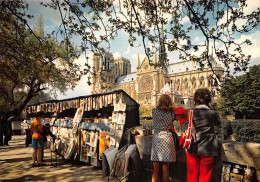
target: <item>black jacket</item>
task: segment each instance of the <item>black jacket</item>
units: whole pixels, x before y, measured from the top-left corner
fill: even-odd
[[[191,145],[190,150],[189,148],[188,152],[201,155],[204,156],[217,156],[219,153],[220,149],[219,142],[216,137],[214,129],[214,126],[220,125],[220,119],[218,114],[217,111],[210,109],[205,105],[201,105],[197,107],[196,107],[193,112],[193,117],[192,121],[193,126],[191,132],[194,141]]]
[[[52,134],[52,131],[51,133],[50,128],[44,125],[43,126],[43,134],[42,132],[43,137],[43,141],[46,142],[47,142],[47,136],[50,135],[53,139],[54,141],[56,137],[56,136]]]

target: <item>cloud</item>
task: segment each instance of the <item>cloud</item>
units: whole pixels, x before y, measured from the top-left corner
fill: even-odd
[[[86,54],[86,56],[83,54],[77,59],[73,61],[75,62],[75,63],[83,67],[85,64],[86,63],[90,64],[92,66],[93,53],[91,52],[90,52]],[[87,61],[86,57],[88,57],[89,58]]]
[[[259,8],[260,0],[247,0],[249,1],[245,1],[247,2],[247,6],[245,7],[244,7],[243,11],[245,16],[250,14],[254,11],[255,11]],[[236,26],[237,24],[238,28],[242,28],[242,24],[243,26],[246,22],[245,20],[241,19],[240,19],[236,21]],[[225,23],[226,23],[227,17],[227,13],[225,10],[225,13],[221,20],[220,19],[218,23],[219,25]],[[230,18],[231,14],[229,11],[228,18]],[[231,28],[232,24],[231,25],[230,23],[229,28]],[[234,9],[236,9],[235,7]]]
[[[88,95],[92,94],[91,93],[91,85],[90,87],[87,83],[88,79],[87,77],[89,76],[82,76],[81,80],[79,81],[77,85],[73,90],[71,89],[70,89],[64,94],[59,94],[57,95],[57,99],[64,99],[76,97]]]
[[[35,0],[28,0],[27,2],[29,6],[28,8],[28,12],[34,16],[34,18],[28,21],[31,25],[34,25],[37,21],[37,19],[41,13],[45,21],[49,21],[48,20],[54,24],[54,26],[59,26],[61,23],[61,19],[60,14],[58,10],[55,10],[49,7],[45,7],[39,4],[43,1]],[[51,0],[45,0],[44,3],[51,3]],[[63,9],[62,12],[64,13]]]
[[[257,10],[258,7],[259,9],[260,0],[248,0],[247,3],[248,4],[247,7],[244,8],[244,11],[245,15],[252,13],[252,12]]]
[[[124,54],[129,54],[131,50],[131,46],[129,44],[127,51],[124,52]]]
[[[87,95],[91,94],[91,86],[90,86],[87,84],[89,75],[83,75],[80,80],[77,84],[75,88],[72,90],[73,89],[68,89],[65,94],[58,93],[57,95],[57,99],[63,99],[75,97]],[[79,64],[81,67],[82,69],[84,66],[86,62],[87,64],[87,60],[85,56],[85,55],[82,55],[77,59],[76,58],[75,63]],[[88,57],[89,57],[88,63],[92,66],[93,53],[91,52],[87,54],[86,55]]]
[[[185,23],[189,22],[189,20],[188,16],[185,16],[180,22],[181,24],[185,24]]]
[[[120,53],[118,52],[114,52],[113,55],[115,60],[117,58],[122,57]]]
[[[242,47],[243,51],[246,55],[251,55],[252,57],[250,58],[254,59],[258,59],[260,62],[260,43],[259,45],[260,39],[260,30],[258,30],[249,35],[241,35],[240,39],[237,40],[237,42],[242,42],[246,40],[247,39],[251,40],[252,44],[251,46],[247,45],[245,45]]]
[[[197,36],[193,39],[193,42],[197,43],[200,42],[200,38],[201,37]]]

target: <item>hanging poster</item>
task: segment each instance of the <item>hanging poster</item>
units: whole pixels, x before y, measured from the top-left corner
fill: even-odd
[[[118,113],[118,117],[117,122],[119,124],[123,124],[121,125],[125,124],[126,114],[127,113]]]
[[[254,177],[256,176],[256,170],[252,167],[247,166],[244,170],[245,170],[244,178],[244,182],[250,182],[254,181]]]
[[[109,134],[101,132],[100,131],[99,144],[99,159],[102,160],[102,154],[105,150],[109,148],[110,141],[110,137]]]
[[[223,163],[222,171],[222,175],[221,182],[229,182],[230,176],[231,164],[227,164]]]
[[[87,136],[85,131],[82,131],[81,129],[81,144],[84,145],[86,144],[86,136]]]
[[[50,124],[52,126],[53,126],[56,119],[55,117],[51,119]]]
[[[120,138],[122,137],[115,137],[115,147],[118,148],[119,148]]]
[[[84,145],[86,146],[81,145],[81,149],[80,160],[81,161],[88,163],[90,162],[89,159],[88,152],[89,154],[90,146],[88,145]]]
[[[120,125],[118,123],[116,126],[115,136],[121,138],[123,133],[124,125]]]
[[[111,123],[110,126],[110,130],[109,134],[111,135],[115,135],[116,125],[116,123]]]
[[[110,144],[109,142],[110,146],[115,146],[116,144],[116,140],[114,136],[110,136]]]
[[[117,123],[118,121],[118,112],[113,112],[112,115],[112,123]]]
[[[238,164],[229,162],[223,161],[222,173],[221,178],[221,182],[252,182],[256,180],[256,169],[255,167]]]
[[[90,156],[97,156],[95,155],[96,153],[97,144],[98,136],[98,132],[94,133],[95,132],[91,132],[90,137],[90,142],[87,144],[90,145],[90,150],[88,154]]]
[[[73,122],[75,122],[79,123],[82,119],[82,118],[84,111],[84,104],[82,104],[81,107],[78,108],[74,117]]]

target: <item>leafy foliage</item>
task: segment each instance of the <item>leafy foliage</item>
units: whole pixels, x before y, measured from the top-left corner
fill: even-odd
[[[236,120],[232,122],[231,121],[233,131],[233,135],[236,141],[250,142],[260,142],[260,121],[254,120]]]
[[[227,80],[225,82],[221,91],[221,96],[218,100],[217,108],[221,115],[224,116],[234,114],[236,118],[259,118],[260,98],[260,77],[259,79],[260,71],[260,65],[255,65],[249,68],[249,72],[240,76]]]
[[[235,71],[246,70],[252,56],[243,54],[242,45],[251,45],[250,39],[240,43],[235,41],[238,34],[247,33],[259,26],[260,9],[245,15],[244,9],[247,5],[247,0],[232,0],[228,1],[218,0],[175,0],[156,1],[136,0],[66,0],[62,1],[54,0],[40,3],[44,6],[59,11],[61,20],[58,31],[53,31],[51,35],[43,35],[42,29],[33,30],[27,22],[33,16],[27,13],[28,5],[25,0],[10,1],[6,0],[0,0],[0,20],[1,26],[0,33],[1,51],[1,77],[4,81],[0,84],[3,89],[1,97],[7,99],[11,109],[23,100],[21,107],[32,97],[40,91],[45,89],[49,85],[62,91],[76,83],[72,80],[79,76],[78,69],[71,59],[79,53],[74,48],[70,38],[75,35],[81,37],[80,47],[82,51],[90,50],[94,52],[98,50],[105,51],[104,47],[110,49],[109,41],[115,38],[121,30],[129,34],[129,45],[138,47],[137,38],[141,37],[145,52],[149,59],[153,56],[154,48],[160,45],[159,61],[156,66],[166,67],[168,63],[164,45],[171,51],[177,51],[180,55],[180,59],[197,61],[203,69],[206,64],[211,67],[210,56],[222,62],[228,70],[231,62],[234,66]],[[27,89],[29,98],[22,98],[15,103],[13,92],[22,89]],[[193,40],[192,35],[196,32],[201,32],[200,44]],[[91,66],[86,62],[86,68],[82,72],[91,73]],[[63,42],[58,42],[53,36],[63,37]],[[182,24],[187,19],[189,24]],[[148,43],[153,46],[147,48]],[[29,69],[31,74],[26,74]],[[241,24],[240,20],[246,23]],[[59,64],[60,68],[55,67]]]
[[[49,3],[42,3],[45,7],[49,7],[59,10],[62,20],[59,32],[66,37],[75,34],[82,37],[81,47],[83,51],[89,49],[93,51],[97,49],[103,49],[105,42],[110,47],[109,40],[117,36],[118,32],[122,30],[128,33],[129,37],[128,43],[132,46],[138,46],[137,37],[141,36],[146,55],[150,58],[152,57],[154,48],[160,45],[159,63],[155,65],[163,67],[168,64],[164,45],[166,45],[169,51],[178,51],[180,54],[180,59],[191,60],[199,62],[202,68],[207,63],[211,68],[210,55],[211,51],[214,58],[222,62],[228,70],[230,65],[233,62],[235,71],[246,70],[251,57],[250,55],[245,55],[242,50],[242,44],[251,45],[251,40],[246,40],[243,42],[235,42],[237,33],[246,33],[252,30],[259,25],[260,9],[248,14],[244,12],[247,5],[247,0],[230,0],[232,1],[212,0],[208,1],[202,0],[178,0],[174,1],[170,0],[159,1],[133,0],[123,0],[75,1],[69,0],[61,1],[53,0]],[[196,32],[201,32],[200,43],[195,42],[191,36]],[[184,20],[188,20],[187,24],[183,24]],[[148,42],[153,48],[147,47]],[[241,20],[247,23],[241,24]]]
[[[234,135],[233,136],[236,141],[245,142],[260,142],[260,121],[258,120],[236,120],[232,121],[226,120],[222,120],[221,123],[221,125],[214,128],[219,139],[223,140],[227,140],[230,135]]]
[[[140,106],[139,111],[140,113],[140,117],[152,117],[152,111],[154,107],[150,106]]]
[[[44,35],[44,26],[42,17],[38,18],[38,23],[34,29],[33,33],[25,26],[27,22],[21,22],[18,16],[26,16],[18,11],[25,8],[22,1],[1,1],[0,22],[0,91],[0,106],[2,111],[18,110],[18,115],[29,101],[44,90],[49,89],[49,92],[59,90],[63,92],[69,87],[75,85],[78,78],[79,67],[73,63],[73,59],[77,56],[77,51],[75,50],[71,53],[67,52],[65,47],[68,46],[64,43],[61,43],[49,35]],[[16,16],[13,15],[14,8],[17,12]],[[12,10],[10,6],[5,6],[8,4],[14,6]]]
[[[233,134],[231,123],[231,121],[227,120],[223,120],[222,119],[221,124],[220,126],[215,126],[215,130],[216,134],[219,139],[224,140],[228,139],[229,136]]]

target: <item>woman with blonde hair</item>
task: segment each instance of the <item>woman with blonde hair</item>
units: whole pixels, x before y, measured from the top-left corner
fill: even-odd
[[[169,95],[165,94],[160,96],[158,104],[156,108],[152,110],[153,119],[153,123],[154,133],[152,142],[151,159],[153,162],[153,169],[152,182],[157,182],[158,180],[158,175],[159,171],[160,163],[162,163],[163,181],[164,182],[168,182],[169,174],[169,168],[170,162],[175,162],[176,160],[176,155],[175,146],[172,134],[170,132],[171,124],[174,119],[174,113],[172,112],[174,108],[174,104],[171,97]]]

